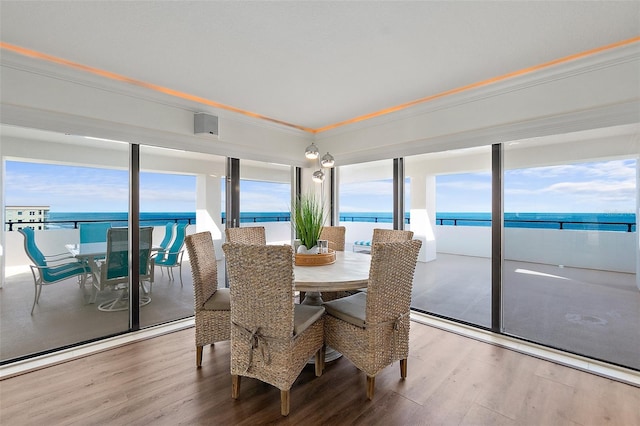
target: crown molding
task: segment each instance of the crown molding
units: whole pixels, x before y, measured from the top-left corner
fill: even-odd
[[[347,151],[338,153],[341,165],[353,164],[392,158],[476,147],[527,139],[534,137],[541,137],[602,128],[640,123],[640,100],[636,99],[616,104],[602,106],[598,108],[545,117],[486,128],[389,145],[357,151]]]
[[[265,119],[251,116],[228,110],[207,105],[156,91],[124,82],[110,79],[51,62],[25,56],[3,49],[0,56],[0,66],[88,87],[116,94],[187,111],[194,113],[203,112],[219,117],[222,127],[225,120],[232,120],[253,126],[282,132],[303,137],[309,140],[313,140],[313,135],[306,131]]]
[[[301,167],[305,167],[304,159],[297,155],[290,158],[283,158],[283,153],[269,150],[258,150],[253,146],[227,141],[221,138],[214,141],[206,136],[189,135],[146,128],[120,123],[115,127],[113,122],[52,111],[2,103],[0,107],[1,124],[81,136],[90,136],[100,138],[123,141],[143,145],[197,152],[215,155],[259,161],[278,163]]]
[[[414,106],[366,120],[353,123],[315,134],[315,141],[321,141],[339,135],[367,128],[386,124],[427,114],[437,111],[476,102],[485,99],[492,98],[565,79],[575,76],[632,62],[640,61],[640,42],[633,43],[548,67],[502,80],[480,87],[426,101]]]

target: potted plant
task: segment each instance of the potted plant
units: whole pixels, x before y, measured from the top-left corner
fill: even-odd
[[[300,239],[301,245],[297,252],[304,253],[317,253],[317,244],[325,219],[325,213],[322,203],[313,194],[303,194],[293,202],[291,217],[291,221],[297,238]]]

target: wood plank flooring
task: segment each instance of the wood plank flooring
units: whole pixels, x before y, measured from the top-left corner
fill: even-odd
[[[222,342],[204,350],[202,369],[196,369],[193,328],[135,343],[19,376],[0,381],[0,425],[206,425],[256,425],[260,424],[313,425],[640,425],[640,388],[603,378],[417,323],[412,323],[408,377],[404,381],[400,379],[399,363],[392,364],[377,376],[375,398],[368,402],[365,395],[365,376],[344,357],[327,365],[323,377],[316,378],[311,366],[306,367],[291,390],[291,414],[287,417],[280,416],[280,393],[278,389],[249,378],[242,378],[240,398],[232,401],[229,368],[229,342]]]

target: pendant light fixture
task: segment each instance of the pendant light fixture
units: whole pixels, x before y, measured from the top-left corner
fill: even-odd
[[[318,163],[319,169],[314,172],[312,176],[313,181],[317,183],[321,183],[324,181],[325,175],[323,168],[330,168],[334,167],[335,161],[334,157],[328,152],[320,158],[318,148],[313,141],[305,150],[305,157],[313,160],[317,159]]]

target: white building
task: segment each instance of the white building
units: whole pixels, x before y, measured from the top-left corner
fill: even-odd
[[[48,216],[50,206],[6,206],[5,209],[6,220],[5,227],[5,231],[15,231],[25,227],[24,223],[33,223],[32,228],[40,230],[44,229],[44,222]]]

